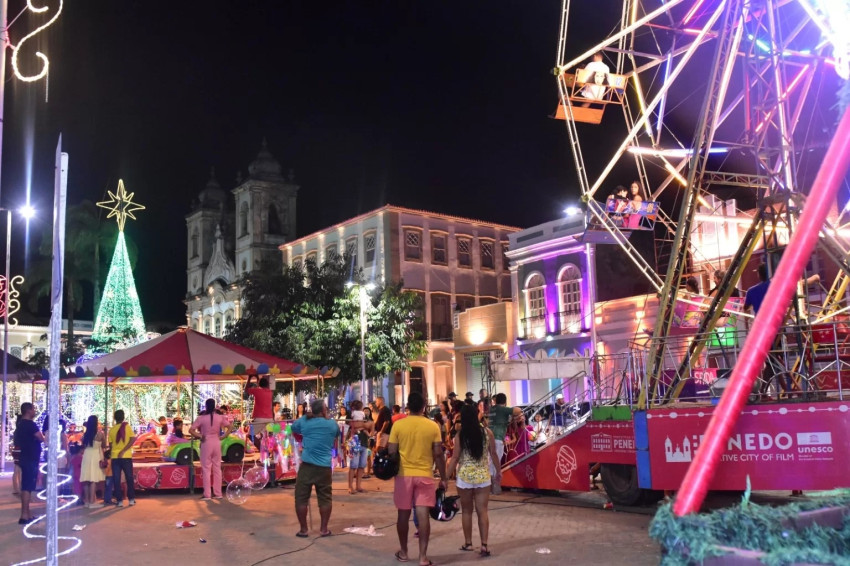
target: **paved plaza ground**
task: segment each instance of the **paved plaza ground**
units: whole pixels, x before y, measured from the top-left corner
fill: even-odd
[[[102,565],[241,565],[308,564],[318,566],[396,564],[394,553],[399,548],[395,530],[396,511],[392,503],[392,483],[370,478],[363,483],[367,492],[348,496],[344,473],[335,473],[334,506],[330,527],[335,536],[320,539],[318,513],[314,497],[311,502],[312,526],[310,539],[295,538],[298,528],[293,507],[292,489],[270,488],[254,493],[242,507],[224,500],[204,502],[185,492],[142,492],[135,507],[90,510],[80,507],[60,513],[60,535],[78,534],[83,540],[82,547],[70,556],[59,559],[61,564]],[[490,558],[482,559],[477,554],[457,550],[463,543],[460,515],[449,522],[433,522],[429,557],[436,565],[451,564],[551,564],[658,564],[660,548],[647,535],[652,510],[634,513],[604,510],[605,496],[599,492],[572,495],[550,496],[507,492],[490,500]],[[44,540],[25,540],[17,523],[20,502],[12,495],[10,477],[0,478],[0,565],[36,558],[44,552]],[[372,526],[383,536],[373,537],[344,533],[344,528]],[[175,529],[177,521],[195,520],[199,525],[189,529]],[[416,565],[416,542],[411,524],[411,566]],[[83,532],[73,533],[72,525],[87,525]],[[480,541],[474,524],[473,539],[477,550]],[[548,547],[550,555],[535,552]]]

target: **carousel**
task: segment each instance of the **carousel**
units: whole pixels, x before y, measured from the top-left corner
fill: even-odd
[[[326,368],[311,368],[188,329],[179,329],[136,346],[114,352],[71,368],[60,380],[63,413],[71,423],[82,423],[89,414],[98,415],[101,423],[111,423],[114,410],[123,409],[136,433],[134,449],[134,478],[137,489],[192,489],[200,475],[199,443],[189,440],[188,430],[205,399],[213,398],[237,426],[235,432],[222,438],[222,477],[224,484],[244,476],[246,468],[261,468],[267,472],[257,476],[273,481],[294,478],[297,465],[298,451],[286,420],[255,429],[251,423],[253,399],[243,399],[242,393],[249,376],[268,376],[272,392],[280,382],[289,382],[289,405],[294,405],[296,384],[315,381],[319,393],[324,389],[324,379],[334,377],[335,372]],[[33,399],[38,397],[39,382],[46,380],[33,380]],[[70,442],[82,433],[71,428],[68,432]]]

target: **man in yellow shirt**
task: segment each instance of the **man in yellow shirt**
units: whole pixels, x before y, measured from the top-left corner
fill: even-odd
[[[430,510],[436,503],[435,483],[433,476],[433,468],[436,463],[440,479],[439,486],[446,490],[446,465],[439,426],[435,422],[424,417],[425,402],[421,394],[414,392],[408,398],[409,416],[396,422],[392,427],[389,438],[388,451],[391,456],[399,455],[400,459],[399,474],[395,477],[394,494],[394,503],[398,510],[397,531],[401,549],[395,555],[397,561],[408,562],[408,537],[411,508],[414,506],[419,525],[419,565],[428,566],[432,562],[426,557],[430,533]]]
[[[114,414],[115,425],[109,429],[108,438],[110,449],[114,488],[117,498],[117,507],[123,507],[123,493],[121,489],[121,474],[123,470],[127,487],[127,494],[129,505],[132,506],[136,505],[133,474],[133,447],[136,437],[132,428],[124,421],[125,415],[123,410],[117,410]]]

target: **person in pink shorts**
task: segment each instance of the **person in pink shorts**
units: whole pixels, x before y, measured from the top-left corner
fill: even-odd
[[[397,532],[401,549],[394,554],[399,562],[409,562],[408,549],[409,522],[412,506],[415,510],[419,527],[419,565],[428,566],[432,564],[427,555],[430,533],[430,508],[436,504],[435,484],[433,476],[433,470],[435,463],[440,477],[439,487],[446,490],[446,463],[442,448],[442,439],[439,427],[436,423],[424,416],[425,402],[421,394],[414,392],[409,395],[408,400],[409,416],[396,422],[392,427],[389,437],[388,451],[391,456],[398,456],[400,460],[399,473],[395,478],[394,493],[394,503],[398,510]]]

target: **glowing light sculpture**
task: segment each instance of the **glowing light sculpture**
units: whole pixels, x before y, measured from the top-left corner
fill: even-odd
[[[35,53],[36,57],[42,61],[42,68],[40,72],[34,75],[25,75],[19,70],[18,59],[20,50],[26,42],[39,33],[53,24],[58,18],[61,13],[64,1],[60,0],[59,5],[56,12],[51,19],[28,34],[24,36],[12,50],[11,61],[14,74],[20,80],[24,82],[35,82],[47,76],[49,69],[49,61],[46,55],[37,50]],[[45,6],[38,7],[33,4],[32,0],[27,0],[27,10],[37,14],[46,12],[49,8]]]
[[[123,230],[127,218],[135,219],[134,212],[146,208],[132,201],[134,193],[127,193],[122,180],[120,179],[116,193],[109,191],[110,200],[96,203],[97,205],[110,211],[107,218],[116,218],[119,228],[118,238],[95,323],[92,338],[99,342],[141,337],[145,335],[145,325],[128,255]]]

